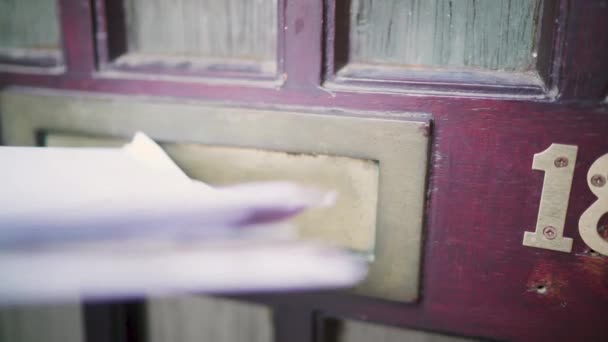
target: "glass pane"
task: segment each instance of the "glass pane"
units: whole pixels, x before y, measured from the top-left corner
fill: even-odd
[[[473,67],[493,70],[522,71],[531,69],[535,62],[535,52],[536,34],[540,4],[540,0],[497,0],[487,1],[465,0],[350,0],[350,41],[349,54],[350,62],[361,63],[396,64],[415,66],[442,67]]]
[[[25,57],[36,57],[36,54],[44,56],[52,55],[58,57],[60,46],[60,38],[57,7],[56,0],[0,0],[0,55],[12,57],[17,59]]]
[[[336,342],[365,342],[372,341],[395,342],[409,341],[412,342],[472,342],[476,340],[459,337],[455,337],[432,333],[390,327],[367,323],[352,321],[342,321],[336,326],[337,330],[332,340]]]
[[[80,342],[84,340],[83,323],[80,305],[74,304],[64,305],[28,306],[17,306],[11,307],[5,306],[0,309],[0,341],[36,342],[40,341],[53,342]]]
[[[196,342],[203,341],[226,342],[270,342],[274,341],[273,334],[272,313],[270,309],[264,306],[208,297],[196,297],[192,296],[172,299],[156,299],[148,302],[148,318],[147,325],[149,329],[148,334],[150,342]]]
[[[128,42],[129,51],[148,55],[202,57],[209,59],[244,59],[260,61],[275,60],[277,39],[277,0],[177,0],[173,1],[159,0],[125,0],[125,8],[127,20]]]

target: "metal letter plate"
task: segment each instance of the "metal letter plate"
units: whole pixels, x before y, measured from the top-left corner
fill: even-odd
[[[256,149],[204,145],[200,144],[182,144],[166,143],[161,145],[169,155],[190,177],[198,179],[215,186],[226,185],[252,181],[289,180],[323,189],[336,190],[339,194],[336,205],[330,208],[316,209],[309,210],[296,218],[295,222],[299,229],[299,235],[304,238],[320,240],[373,256],[376,227],[376,215],[378,192],[378,164],[374,161],[335,156],[286,153]],[[128,140],[95,138],[77,135],[50,133],[45,136],[45,146],[79,147],[88,146],[122,146]]]
[[[201,102],[52,91],[9,88],[1,94],[0,105],[4,143],[11,145],[37,145],[41,136],[46,136],[48,145],[107,145],[109,140],[90,137],[109,137],[116,139],[109,144],[120,144],[139,129],[161,143],[171,156],[190,176],[217,185],[243,181],[282,178],[293,179],[304,183],[337,189],[342,195],[342,201],[332,210],[312,213],[299,219],[303,236],[322,240],[368,254],[371,262],[368,278],[355,289],[356,293],[391,300],[407,302],[418,299],[423,216],[427,170],[429,116],[405,113],[396,118],[365,117],[322,115],[290,111],[251,109],[209,105]]]

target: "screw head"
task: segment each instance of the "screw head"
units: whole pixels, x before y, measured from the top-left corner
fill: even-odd
[[[593,186],[597,187],[601,187],[605,185],[606,183],[606,177],[603,177],[605,176],[598,174],[596,174],[591,177],[590,182]]]
[[[547,226],[543,229],[543,233],[544,237],[550,240],[554,240],[557,235],[557,231],[555,227],[551,226]]]
[[[568,158],[562,156],[555,158],[554,163],[555,167],[560,168],[562,168],[568,166],[569,160],[568,162]]]

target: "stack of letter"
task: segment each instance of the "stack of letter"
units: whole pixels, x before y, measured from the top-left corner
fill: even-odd
[[[122,298],[191,293],[234,293],[347,287],[354,285],[366,275],[366,261],[339,249],[298,240],[288,219],[309,208],[332,205],[337,195],[287,182],[251,183],[216,189],[190,178],[179,169],[157,144],[139,132],[130,143],[121,148],[64,148],[0,147],[0,275],[0,303],[51,302],[97,298]]]

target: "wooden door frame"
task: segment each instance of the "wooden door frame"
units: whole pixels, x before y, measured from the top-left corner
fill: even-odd
[[[463,90],[459,87],[416,90],[408,88],[377,89],[357,86],[328,87],[326,83],[327,52],[325,35],[335,25],[326,17],[329,0],[287,0],[280,14],[285,27],[279,54],[282,71],[275,82],[258,82],[253,78],[215,80],[211,82],[204,78],[180,79],[109,74],[100,71],[95,36],[99,1],[79,0],[59,0],[63,38],[65,70],[61,73],[19,68],[0,71],[0,87],[21,86],[134,95],[142,95],[204,100],[258,108],[305,107],[338,113],[344,110],[357,110],[381,116],[395,112],[414,111],[433,113],[432,165],[429,189],[421,301],[411,304],[403,304],[338,293],[245,296],[238,299],[271,305],[276,311],[275,325],[277,341],[322,341],[314,332],[324,321],[318,317],[347,318],[409,328],[509,340],[574,340],[583,336],[588,340],[608,338],[600,318],[608,315],[608,295],[597,281],[608,276],[608,261],[589,254],[576,232],[576,219],[595,198],[584,187],[584,172],[575,173],[573,198],[578,200],[569,207],[566,234],[576,240],[572,255],[521,247],[522,232],[533,227],[540,194],[541,175],[530,168],[533,154],[556,142],[578,145],[580,169],[586,169],[595,158],[608,151],[608,139],[601,138],[608,130],[608,41],[608,6],[605,0],[559,0],[557,31],[553,42],[552,83],[543,96],[532,96]],[[110,304],[85,304],[87,341],[143,341],[141,324],[142,302]],[[551,287],[549,296],[536,293],[534,288],[541,283]]]

